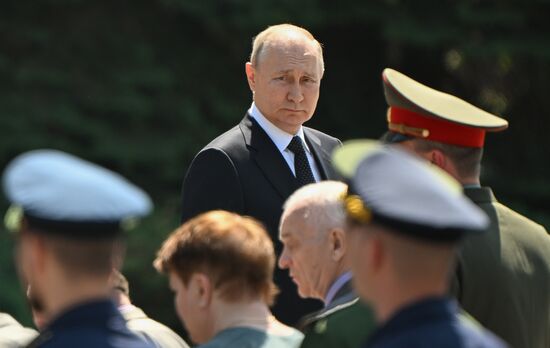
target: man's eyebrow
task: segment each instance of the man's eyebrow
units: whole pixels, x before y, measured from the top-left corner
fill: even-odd
[[[280,70],[273,73],[274,75],[281,74],[285,74],[289,73],[293,71],[293,69],[287,69],[285,70]],[[316,78],[317,76],[317,74],[313,72],[309,71],[305,71],[304,74],[306,76]]]

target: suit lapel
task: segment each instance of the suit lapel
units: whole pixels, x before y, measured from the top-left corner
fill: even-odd
[[[295,178],[283,157],[275,145],[264,130],[247,114],[240,124],[240,126],[245,142],[250,149],[251,159],[255,161],[258,166],[262,171],[267,179],[274,187],[282,199],[286,199],[297,187]]]
[[[304,127],[304,132],[306,140],[316,162],[321,174],[321,179],[324,180],[336,177],[336,173],[332,167],[331,160],[331,154],[321,147],[321,140],[312,132],[308,128]]]

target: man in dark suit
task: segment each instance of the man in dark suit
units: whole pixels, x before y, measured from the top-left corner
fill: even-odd
[[[480,172],[485,132],[504,130],[508,125],[507,121],[486,112],[460,99],[425,86],[394,70],[386,69],[382,74],[386,99],[390,107],[388,111],[389,132],[385,140],[391,143],[396,143],[436,165],[451,175],[463,185],[465,195],[484,211],[490,219],[490,225],[487,233],[467,239],[463,244],[459,254],[457,267],[453,281],[453,292],[463,308],[483,325],[505,340],[511,347],[550,347],[550,237],[544,227],[517,213],[497,201],[489,187],[480,186]]]
[[[183,184],[182,205],[182,223],[200,213],[216,209],[221,209],[255,217],[265,224],[279,255],[281,247],[277,237],[279,219],[285,199],[295,190],[305,184],[335,177],[330,164],[330,154],[340,143],[338,139],[301,125],[312,117],[318,100],[320,84],[324,69],[321,46],[309,32],[302,28],[287,24],[271,26],[259,34],[254,40],[250,62],[246,63],[246,72],[249,85],[253,93],[253,103],[241,123],[215,139],[198,153],[190,165]],[[281,291],[274,308],[274,313],[281,321],[294,325],[301,316],[316,309],[317,304],[298,299],[296,289],[286,274],[278,269],[275,274],[275,280]]]

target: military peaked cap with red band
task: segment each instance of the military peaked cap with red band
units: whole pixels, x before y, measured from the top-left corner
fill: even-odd
[[[508,121],[484,111],[463,100],[449,94],[438,91],[422,84],[397,71],[390,69],[385,69],[382,74],[385,97],[389,106],[388,113],[388,127],[391,132],[453,145],[479,148],[483,146],[486,131],[500,131],[508,128]]]

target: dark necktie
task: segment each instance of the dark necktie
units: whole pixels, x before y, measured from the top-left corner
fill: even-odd
[[[315,181],[302,141],[299,136],[294,136],[287,148],[294,153],[294,162],[295,174],[297,182],[300,187],[310,183],[314,183]]]

